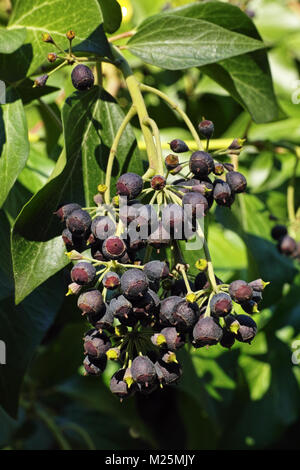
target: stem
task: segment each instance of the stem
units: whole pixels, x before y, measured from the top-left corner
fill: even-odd
[[[118,65],[124,76],[133,104],[137,111],[141,128],[145,142],[149,164],[149,169],[146,174],[150,176],[150,174],[155,175],[157,171],[158,165],[156,149],[153,138],[152,133],[148,126],[143,122],[149,118],[149,117],[143,97],[140,89],[140,85],[134,76],[132,71],[128,63],[124,57],[119,51],[119,50],[112,45],[112,52],[114,57],[117,61]]]
[[[107,165],[105,184],[107,188],[104,197],[106,205],[110,203],[110,189],[111,177],[114,159],[116,154],[118,145],[122,135],[127,125],[136,113],[136,109],[133,105],[129,110],[122,123],[114,139],[110,152]]]
[[[140,87],[141,90],[147,92],[153,93],[155,94],[165,101],[176,111],[177,111],[184,121],[189,129],[197,145],[200,150],[203,150],[203,146],[196,130],[191,121],[185,112],[172,100],[164,93],[157,89],[153,87],[151,87],[147,85],[141,84]]]
[[[186,271],[184,266],[180,266],[180,271],[182,275],[187,291],[187,294],[193,293],[193,292],[190,286],[189,281],[187,276]]]
[[[214,271],[212,262],[207,242],[206,240],[200,224],[197,224],[197,232],[199,236],[203,239],[203,246],[205,257],[206,259],[208,264],[207,269],[207,276],[212,290],[215,292],[217,291],[217,286]]]
[[[96,69],[95,80],[95,84],[100,86],[101,87],[102,87],[103,81],[102,67],[102,63],[100,62],[96,62],[95,69]]]
[[[118,40],[121,39],[131,37],[137,32],[134,30],[130,30],[132,31],[129,31],[113,36],[109,38],[108,39],[109,42],[113,42]]]
[[[54,420],[48,413],[39,406],[39,407],[34,408],[34,410],[36,414],[44,423],[51,432],[55,438],[59,445],[62,450],[72,450],[72,449],[68,442],[63,435],[59,428],[56,424]]]
[[[71,422],[69,422],[65,424],[60,428],[63,430],[69,429],[74,431],[75,432],[80,435],[87,445],[89,450],[96,450],[95,446],[91,438],[87,432],[80,426],[75,423]]]
[[[158,161],[158,165],[157,169],[159,175],[163,175],[164,173],[163,162],[163,158],[161,144],[159,130],[156,122],[152,119],[149,118],[144,120],[145,124],[149,124],[152,129],[153,134],[155,139],[157,154]]]

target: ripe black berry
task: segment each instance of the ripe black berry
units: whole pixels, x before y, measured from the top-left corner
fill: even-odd
[[[159,261],[160,260],[155,260],[149,262],[144,265],[144,272],[148,278],[148,279],[153,281],[167,278],[169,275],[169,268],[167,264],[167,263]]]
[[[282,239],[280,239],[278,246],[279,252],[287,256],[291,256],[297,249],[297,244],[295,240],[291,237],[289,235],[285,235]]]
[[[235,334],[231,332],[224,328],[223,331],[223,335],[220,341],[220,345],[223,347],[228,348],[230,349],[233,345],[235,342],[235,338],[236,338]]]
[[[212,121],[208,120],[204,120],[200,122],[198,126],[199,132],[201,136],[207,139],[209,139],[212,137],[214,130],[214,125]]]
[[[177,234],[181,238],[182,238],[184,219],[184,210],[180,205],[171,203],[165,206],[162,211],[162,223],[165,229],[173,234]]]
[[[286,227],[283,225],[275,225],[272,229],[271,234],[272,238],[278,241],[286,235],[287,235],[288,232]]]
[[[234,194],[231,190],[229,185],[221,179],[217,179],[214,183],[213,197],[217,204],[223,206],[229,206],[233,203]]]
[[[166,343],[168,350],[173,351],[175,351],[179,349],[184,346],[185,342],[183,333],[178,333],[178,332],[175,327],[166,327],[159,333],[161,334],[165,337]]]
[[[152,178],[150,183],[152,188],[156,190],[162,190],[166,185],[166,180],[164,176],[157,175]]]
[[[94,282],[96,275],[96,269],[91,263],[85,262],[79,262],[72,268],[71,273],[71,277],[72,281],[80,285],[88,285]]]
[[[232,282],[229,286],[229,293],[232,299],[238,303],[250,300],[252,296],[253,292],[252,288],[245,281],[241,280],[237,280]]]
[[[169,385],[176,384],[180,378],[182,374],[182,370],[181,366],[177,363],[173,362],[169,363],[167,363],[161,360],[157,360],[155,364],[155,368],[158,379],[162,386],[163,385]]]
[[[63,223],[69,215],[76,210],[81,209],[81,207],[79,204],[75,203],[69,203],[71,204],[67,204],[60,206],[54,214],[58,216]]]
[[[113,290],[120,286],[120,279],[117,273],[113,272],[107,272],[103,278],[103,280],[102,282],[104,287],[110,290]]]
[[[78,299],[78,306],[81,311],[85,314],[85,313],[92,314],[96,314],[102,312],[105,307],[105,304],[104,304],[102,295],[98,290],[94,289],[81,294]]]
[[[214,167],[214,163],[213,159],[209,153],[202,151],[196,151],[191,155],[189,165],[190,171],[196,176],[202,178],[207,176],[213,171]]]
[[[64,229],[62,233],[62,238],[65,245],[70,248],[74,246],[72,234],[69,229]]]
[[[134,393],[135,389],[134,385],[129,388],[124,378],[125,373],[125,369],[120,369],[111,377],[110,386],[110,390],[111,392],[122,400],[130,396]]]
[[[102,247],[102,251],[105,257],[108,259],[114,260],[119,259],[125,254],[126,250],[126,245],[124,241],[119,237],[115,236],[111,236],[104,240]]]
[[[116,298],[112,299],[109,306],[109,310],[113,313],[114,316],[120,320],[125,319],[132,315],[133,311],[131,302],[122,295],[121,295]]]
[[[247,186],[247,181],[245,177],[240,173],[236,171],[231,171],[226,174],[226,181],[232,191],[236,193],[241,193],[245,191]]]
[[[189,151],[189,149],[186,143],[183,141],[179,139],[175,139],[171,141],[169,145],[170,145],[171,150],[176,153],[183,153]]]
[[[144,295],[148,288],[148,280],[145,274],[142,270],[133,268],[128,270],[122,275],[121,280],[121,289],[125,296],[129,298],[135,298]]]
[[[85,65],[81,64],[78,64],[73,70],[71,76],[72,82],[74,87],[78,90],[82,91],[90,89],[94,84],[94,76],[90,68]]]
[[[185,211],[189,209],[191,211],[191,215],[194,216],[202,217],[206,213],[209,208],[209,205],[207,200],[205,196],[198,192],[188,192],[183,196],[182,201],[183,206]]]
[[[88,320],[97,330],[107,329],[109,329],[113,326],[114,320],[114,316],[109,308],[107,308],[104,304],[103,309],[100,313],[94,314],[87,314]]]
[[[77,209],[77,210],[72,211],[70,215],[67,216],[66,221],[66,225],[68,229],[69,229],[71,233],[77,236],[82,236],[86,234],[89,230],[92,222],[90,215],[85,211],[81,209]]]
[[[156,377],[156,373],[154,365],[152,361],[148,357],[144,356],[138,356],[133,360],[131,368],[131,372],[133,380],[139,384],[143,384],[145,385],[150,384],[154,382]]]
[[[151,233],[149,238],[148,241],[149,245],[154,247],[155,248],[159,249],[160,247],[169,245],[171,241],[171,236],[169,231],[165,229],[161,221],[158,224],[157,228]]]
[[[256,335],[257,331],[257,326],[255,322],[252,318],[247,315],[237,315],[235,319],[239,322],[240,326],[237,333],[236,339],[241,342],[251,343],[251,342]]]
[[[104,240],[114,234],[116,229],[116,226],[113,220],[108,216],[97,216],[92,222],[91,227],[91,231],[95,238],[99,240]]]
[[[175,309],[178,303],[182,302],[182,297],[176,296],[171,296],[161,301],[159,317],[161,322],[166,325],[170,325],[174,326],[175,325],[174,314]]]
[[[231,312],[232,308],[232,303],[231,299],[229,295],[225,293],[218,293],[211,298],[210,305],[211,313],[217,317],[224,316]]]
[[[215,321],[212,317],[201,317],[198,321],[194,327],[193,332],[193,345],[197,348],[202,347],[206,345],[214,345],[218,343],[222,337],[223,333],[222,329]]]
[[[104,371],[106,367],[107,361],[107,359],[105,355],[98,359],[97,358],[93,358],[87,355],[85,359],[84,360],[83,365],[87,375],[97,375],[95,376],[101,375]]]
[[[140,175],[134,174],[136,173],[129,173],[131,172],[121,175],[117,182],[116,186],[117,190],[117,194],[119,195],[128,197],[129,200],[136,198],[141,192],[143,188],[143,181]]]
[[[99,333],[98,329],[94,329],[89,331],[85,334],[84,341],[84,349],[85,353],[94,358],[99,358],[105,354],[107,350],[111,348],[111,343],[107,335],[103,333]]]
[[[250,282],[249,285],[250,286],[251,286],[253,290],[260,292],[262,292],[264,289],[269,283],[264,281],[260,278]]]
[[[177,303],[173,313],[174,323],[177,329],[184,332],[190,330],[195,324],[198,318],[198,309],[197,304],[193,304],[189,303],[182,299],[181,302]]]

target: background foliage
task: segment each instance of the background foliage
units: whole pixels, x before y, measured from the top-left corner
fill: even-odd
[[[295,104],[300,94],[299,70],[300,10],[297,2],[254,0],[246,5],[255,15],[253,21],[237,6],[223,2],[201,2],[153,0],[123,0],[106,2],[102,0],[74,0],[70,2],[14,1],[11,13],[9,1],[0,0],[0,78],[7,84],[7,104],[0,106],[0,338],[7,343],[7,365],[0,365],[0,447],[15,449],[91,448],[110,449],[168,448],[173,449],[237,449],[296,448],[300,421],[300,367],[292,363],[293,342],[300,337],[300,266],[279,254],[270,236],[274,218],[283,223],[288,219],[286,193],[293,172],[295,146],[300,145],[300,104]],[[126,55],[140,80],[165,92],[184,108],[196,125],[203,116],[215,122],[215,138],[247,137],[246,146],[240,157],[240,167],[250,183],[243,205],[216,211],[209,224],[209,243],[216,272],[226,283],[237,277],[252,279],[259,277],[272,282],[266,291],[262,312],[256,318],[260,331],[253,345],[237,344],[228,353],[219,347],[180,353],[185,372],[179,387],[130,400],[122,405],[107,391],[113,365],[99,379],[81,377],[82,336],[87,327],[79,316],[73,298],[65,298],[70,270],[60,235],[60,226],[53,216],[53,208],[66,199],[89,204],[99,182],[104,182],[109,147],[131,100],[119,76],[109,64],[104,68],[105,90],[97,87],[81,95],[73,92],[69,68],[50,77],[45,89],[32,89],[33,78],[49,67],[43,59],[52,48],[41,42],[41,33],[47,29],[64,48],[64,33],[71,28],[76,31],[76,50],[106,55],[110,53],[105,33],[123,32],[138,27],[137,34],[129,40]],[[128,169],[141,173],[145,156],[137,125],[134,121],[121,140],[118,162],[113,171],[113,177]],[[147,108],[160,127],[164,149],[173,137],[191,139],[179,118],[156,97],[146,95]],[[296,184],[296,208],[299,204],[300,194]],[[175,12],[165,7],[176,7],[188,4]],[[193,266],[193,252],[187,260]],[[261,40],[268,46],[266,53]]]

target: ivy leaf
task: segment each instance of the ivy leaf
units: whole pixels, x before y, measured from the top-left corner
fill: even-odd
[[[10,54],[19,48],[24,42],[26,38],[26,30],[25,28],[21,28],[17,30],[9,30],[5,28],[0,28],[0,53],[3,54]]]
[[[265,51],[256,51],[244,55],[223,60],[218,63],[206,65],[202,67],[202,71],[215,81],[230,93],[232,97],[242,105],[251,115],[254,121],[258,123],[267,122],[274,120],[278,117],[278,106],[274,92],[271,74],[267,55]],[[262,40],[252,20],[238,7],[220,2],[208,2],[204,3],[190,5],[172,10],[172,15],[204,20],[237,33],[242,34],[257,40]]]
[[[227,58],[236,56],[265,47],[263,43],[260,41],[241,34],[229,31],[222,27],[201,19],[188,18],[171,15],[162,14],[154,17],[141,24],[137,32],[128,42],[128,47],[131,52],[146,62],[166,69],[175,70],[184,69],[195,66],[201,66],[218,62]]]
[[[11,56],[0,56],[1,78],[9,82],[15,82],[32,74],[44,62],[48,52],[53,52],[54,45],[43,43],[41,37],[44,32],[48,32],[62,48],[68,50],[68,41],[65,35],[71,29],[75,31],[76,37],[73,42],[74,50],[77,50],[94,53],[104,56],[109,55],[110,51],[103,27],[103,18],[100,6],[97,0],[75,0],[68,2],[61,0],[50,0],[46,2],[42,0],[16,0],[7,30],[13,33],[26,27],[27,33],[26,42],[16,51]]]
[[[111,96],[100,88],[95,87],[87,92],[73,94],[65,103],[62,114],[63,120],[65,144],[65,151],[61,154],[51,177],[45,186],[37,193],[31,199],[23,208],[15,223],[12,234],[12,252],[17,304],[47,279],[68,264],[68,260],[65,254],[65,248],[60,235],[63,228],[53,213],[60,203],[68,201],[86,205],[93,205],[93,197],[97,190],[97,185],[104,182],[108,156],[114,137],[124,117],[122,110]],[[118,151],[118,156],[112,181],[112,189],[117,174],[128,170],[129,159],[131,171],[141,172],[142,163],[136,152],[136,140],[129,125],[122,137]]]
[[[27,126],[25,114],[21,99],[11,96],[8,103],[0,106],[0,178],[1,182],[0,193],[0,207],[2,206],[7,197],[10,190],[14,184],[19,174],[25,166],[29,153],[29,147]]]
[[[118,30],[121,24],[122,20],[122,12],[121,7],[116,0],[110,0],[109,2],[106,0],[98,0],[100,5],[104,21],[104,28],[107,33],[113,33]]]

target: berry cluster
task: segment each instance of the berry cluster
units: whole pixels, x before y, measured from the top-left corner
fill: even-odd
[[[221,206],[229,206],[234,202],[235,194],[245,191],[247,183],[243,175],[232,168],[230,164],[216,162],[208,151],[198,151],[191,154],[188,162],[180,164],[177,155],[171,154],[165,158],[165,171],[148,179],[133,173],[127,173],[120,176],[116,184],[116,195],[110,204],[104,204],[103,197],[108,188],[99,184],[99,192],[95,197],[96,207],[85,209],[74,203],[62,205],[55,213],[65,225],[62,235],[70,259],[76,261],[71,271],[71,281],[68,294],[78,294],[78,306],[93,328],[87,332],[84,338],[84,349],[86,356],[83,364],[87,375],[100,375],[104,370],[108,360],[118,361],[120,368],[111,378],[110,389],[120,400],[137,392],[148,394],[158,387],[177,383],[183,371],[177,360],[176,352],[188,342],[197,348],[219,344],[228,349],[237,341],[250,343],[256,335],[257,329],[255,321],[248,314],[257,313],[263,290],[267,284],[260,279],[248,283],[240,279],[227,285],[215,276],[210,259],[198,260],[196,266],[200,272],[195,278],[188,274],[189,267],[182,259],[179,240],[188,240],[199,231],[199,220],[207,214],[214,201]],[[213,123],[203,120],[198,129],[208,142],[213,132]],[[174,154],[189,151],[187,144],[175,138],[169,145]],[[180,173],[185,166],[189,166],[191,177],[181,175],[181,180],[168,182],[169,175]],[[240,149],[240,144],[236,139],[226,153]],[[167,256],[166,246],[172,253],[172,267],[166,262]],[[235,309],[239,305],[246,314],[236,314]],[[209,178],[213,174],[219,176],[213,181]],[[143,198],[149,199],[145,204],[140,203]]]
[[[287,226],[278,224],[273,227],[271,233],[272,238],[277,241],[277,247],[279,252],[284,255],[293,259],[300,260],[300,243],[298,242],[288,234]]]

